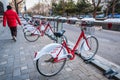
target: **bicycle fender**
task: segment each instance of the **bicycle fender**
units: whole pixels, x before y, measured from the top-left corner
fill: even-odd
[[[53,58],[56,58],[57,56],[58,55],[58,60],[63,58],[67,58],[67,54],[68,54],[66,50],[61,44],[58,44],[58,43],[51,43],[51,44],[49,44],[44,47],[41,50],[37,52],[36,57],[34,58],[34,60],[38,60],[42,56],[46,54],[50,54]],[[59,52],[61,53],[59,54]],[[63,48],[61,49],[61,48]],[[61,51],[60,51],[61,50]],[[58,55],[59,54],[59,55]]]
[[[29,31],[35,34],[39,34],[41,33],[37,30],[35,29],[37,28],[35,28],[31,26],[32,27],[28,27],[24,29],[24,33],[28,31]]]
[[[22,28],[29,31],[31,31],[35,29],[34,27],[30,25],[27,25]]]

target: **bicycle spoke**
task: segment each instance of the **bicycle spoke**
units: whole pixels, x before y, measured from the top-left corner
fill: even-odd
[[[39,38],[39,34],[35,34],[30,32],[31,31],[26,31],[24,34],[25,39],[30,42],[34,42],[35,41]]]
[[[90,48],[86,49],[85,46],[87,46],[86,43],[86,41],[83,42],[80,49],[81,57],[82,58],[85,60],[89,60],[93,58],[97,52],[98,48],[98,42],[96,38],[92,36],[88,38],[87,37],[88,47]]]
[[[54,62],[54,60],[50,54],[46,54],[44,55],[38,60],[37,60],[36,64],[38,72],[41,74],[45,76],[49,76],[47,77],[52,76],[53,76],[60,72],[62,69],[66,61],[66,60],[60,62],[62,63],[58,62]]]

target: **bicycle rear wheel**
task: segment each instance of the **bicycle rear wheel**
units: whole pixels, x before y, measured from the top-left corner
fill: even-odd
[[[39,36],[40,38],[39,34],[35,34],[30,31],[26,31],[25,33],[24,31],[24,36],[26,40],[30,42],[34,42],[34,41],[38,40]]]
[[[80,51],[81,55],[80,55],[83,60],[89,60],[93,58],[97,52],[98,50],[98,40],[93,36],[91,36],[87,38],[88,39],[84,41],[81,46],[80,49]],[[86,41],[88,42],[88,46],[86,42]]]
[[[53,62],[54,58],[49,54],[46,54],[44,55],[37,60],[36,62],[36,66],[39,73],[44,76],[50,77],[55,75],[59,73],[63,68],[66,62],[66,59],[63,60],[59,62]]]

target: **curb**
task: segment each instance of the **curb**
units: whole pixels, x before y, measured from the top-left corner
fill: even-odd
[[[0,35],[3,33],[5,28],[2,26],[2,23],[0,23]]]
[[[103,71],[103,76],[104,74],[107,78],[108,76],[108,79],[111,79],[120,80],[120,73],[116,71],[116,70],[111,68],[107,65],[104,64],[110,64],[108,63],[110,62],[103,64],[101,64],[105,62],[103,61],[101,62],[100,60],[96,58],[96,59],[91,60],[90,63],[91,63],[101,70]]]
[[[103,75],[107,77],[109,79],[111,79],[120,80],[120,66],[117,65],[101,57],[97,55],[96,55],[94,59],[87,61],[84,62],[89,63],[90,63],[101,70],[102,72],[103,70]],[[112,68],[109,66],[113,66],[117,68],[118,70],[119,68],[119,72]],[[70,47],[73,47],[74,44],[73,43],[69,41],[68,43],[70,44]],[[77,51],[76,54],[77,56]],[[79,55],[78,54],[78,56],[79,56]],[[101,60],[102,60],[102,61],[101,62]]]

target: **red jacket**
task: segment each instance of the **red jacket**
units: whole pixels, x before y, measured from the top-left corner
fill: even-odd
[[[6,10],[8,11],[4,12],[3,20],[3,24],[4,28],[6,25],[6,21],[9,27],[17,27],[17,20],[20,26],[21,24],[20,20],[16,12],[12,10]]]

